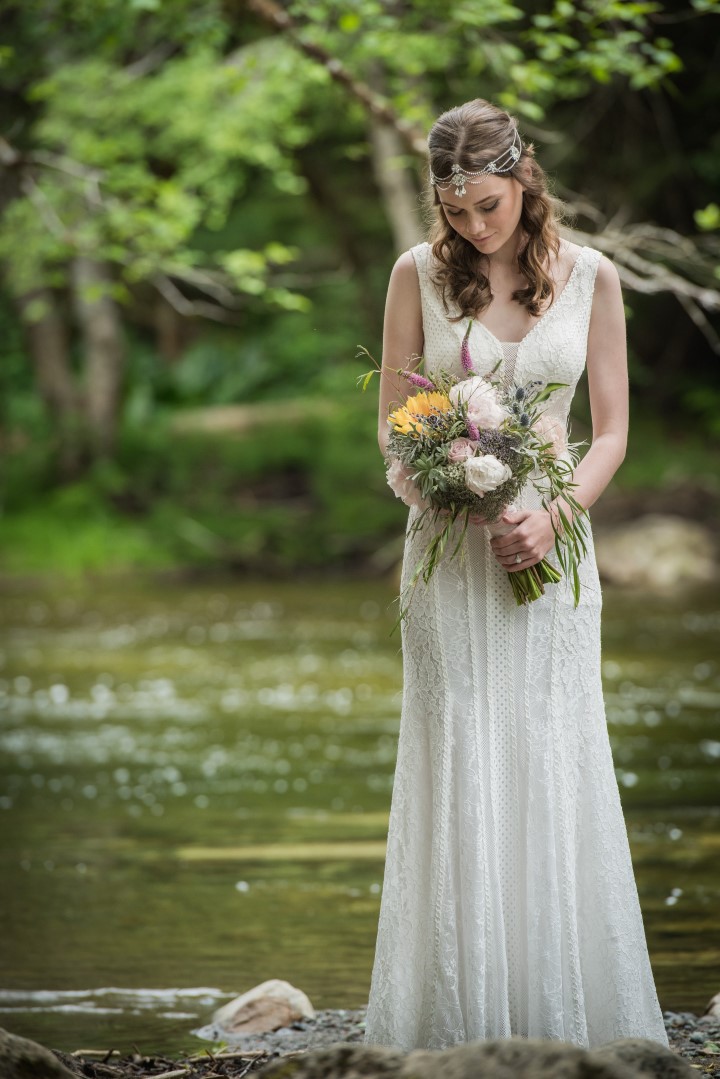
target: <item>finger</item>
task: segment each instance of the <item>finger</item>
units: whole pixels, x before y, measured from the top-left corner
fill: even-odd
[[[516,562],[516,554],[509,557],[505,557],[501,559],[503,565],[508,569],[514,569],[522,565],[522,564],[528,560],[522,556],[520,562]]]
[[[520,562],[516,562],[514,556],[509,559],[506,558],[498,560],[504,569],[510,572],[512,572],[526,568],[531,564],[530,560],[523,558]]]
[[[522,546],[522,538],[515,536],[512,532],[506,535],[492,538],[490,542],[492,548],[496,553],[504,555],[511,554],[515,554]]]

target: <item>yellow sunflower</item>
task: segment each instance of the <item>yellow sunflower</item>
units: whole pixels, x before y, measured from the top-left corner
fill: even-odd
[[[447,413],[453,408],[448,396],[435,390],[434,392],[420,392],[408,398],[405,404],[390,414],[389,419],[395,430],[415,438],[419,438],[423,429],[423,423],[431,416],[440,413]]]

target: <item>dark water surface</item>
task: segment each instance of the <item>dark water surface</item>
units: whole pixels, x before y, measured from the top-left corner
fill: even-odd
[[[377,921],[400,708],[402,668],[392,586],[373,583],[153,583],[5,586],[0,596],[3,626],[0,659],[0,863],[2,911],[0,946],[0,1025],[65,1051],[88,1047],[180,1053],[208,1046],[193,1034],[219,1004],[269,978],[285,978],[304,990],[317,1008],[363,1006],[367,1000]],[[612,744],[659,996],[664,1009],[701,1010],[720,985],[720,592],[703,590],[675,599],[631,596],[604,590],[603,671]]]

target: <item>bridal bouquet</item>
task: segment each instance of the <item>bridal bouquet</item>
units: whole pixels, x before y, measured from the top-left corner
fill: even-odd
[[[442,526],[433,534],[411,576],[408,588],[412,591],[420,578],[428,583],[459,520],[462,527],[450,557],[465,551],[463,542],[471,516],[481,513],[493,535],[509,531],[514,527],[497,524],[499,518],[529,481],[538,490],[544,508],[560,494],[573,512],[571,518],[556,504],[561,529],[551,514],[559,565],[572,582],[576,608],[580,597],[579,561],[586,552],[586,526],[581,517],[588,512],[571,495],[573,470],[578,460],[578,443],[567,444],[564,429],[539,406],[566,384],[534,382],[506,387],[494,376],[501,362],[486,376],[474,372],[468,344],[471,319],[461,348],[462,378],[441,372],[430,379],[414,371],[397,370],[417,390],[388,416],[387,480],[397,497],[420,511],[410,527],[409,535],[422,527],[427,516]],[[563,575],[545,558],[527,569],[507,572],[518,606],[543,596],[545,584],[558,582]],[[361,347],[358,354],[368,356],[376,366],[357,379],[364,389],[381,368],[366,349]],[[401,605],[401,620],[409,608]]]

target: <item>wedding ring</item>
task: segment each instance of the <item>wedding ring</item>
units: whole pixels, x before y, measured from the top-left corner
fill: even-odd
[[[520,553],[517,553],[515,559],[515,563],[519,563],[522,561],[522,557]]]

